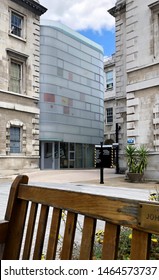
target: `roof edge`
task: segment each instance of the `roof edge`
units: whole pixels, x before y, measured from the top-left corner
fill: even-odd
[[[40,16],[46,12],[47,10],[47,8],[46,8],[37,2],[33,0],[10,0],[13,2],[17,3],[17,4],[22,6],[26,8],[36,14]]]
[[[118,15],[116,14],[122,13],[120,12],[126,8],[126,1],[124,0],[123,2],[118,4],[118,3],[113,7],[107,11],[113,16],[115,17]]]
[[[103,55],[104,55],[104,50],[102,46],[94,41],[81,34],[77,31],[74,30],[60,22],[52,20],[48,20],[42,19],[40,21],[40,26],[49,27],[54,28],[61,31],[62,32],[69,34],[69,36],[77,39],[78,40],[82,41],[83,43],[88,45],[95,49]]]

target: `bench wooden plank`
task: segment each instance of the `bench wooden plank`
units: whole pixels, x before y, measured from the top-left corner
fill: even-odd
[[[20,200],[16,199],[14,203],[14,206],[11,213],[11,216],[8,228],[8,232],[7,234],[5,247],[4,252],[3,259],[8,259],[12,260],[19,259],[20,255],[21,246],[23,235],[26,217],[28,202],[23,200]]]
[[[136,260],[136,259],[140,260],[144,260],[148,259],[150,251],[151,234],[138,230],[134,229],[132,233],[131,251],[130,258],[132,260]]]
[[[61,254],[61,260],[70,260],[72,255],[73,244],[74,240],[75,233],[77,220],[77,215],[76,213],[68,212],[67,215],[65,230],[64,235],[63,244]]]
[[[138,209],[138,205],[137,201],[109,197],[98,195],[84,193],[80,193],[73,191],[68,191],[57,189],[51,189],[39,187],[31,186],[24,186],[19,189],[18,196],[21,200],[22,199],[39,203],[50,205],[50,206],[68,210],[83,214],[88,216],[92,216],[97,218],[106,219],[115,223],[122,223],[126,225],[134,225],[138,224],[137,217]]]
[[[93,253],[93,249],[95,234],[96,223],[96,219],[89,217],[86,216],[84,220],[84,223],[82,235],[81,247],[80,254],[80,260],[87,260],[92,259]]]
[[[118,247],[120,231],[120,226],[118,225],[113,224],[108,222],[107,221],[105,225],[104,238],[103,242],[102,259],[105,260],[113,260],[117,259]]]
[[[7,234],[9,222],[7,221],[0,221],[0,244],[3,244],[5,242]]]
[[[2,259],[3,255],[4,247],[5,243],[8,230],[8,228],[9,222],[7,221],[0,221],[0,260]]]
[[[40,214],[38,226],[36,239],[34,251],[33,258],[34,260],[38,260],[41,259],[43,247],[44,242],[44,238],[46,229],[47,221],[48,217],[49,207],[45,205],[42,205]]]
[[[37,214],[38,204],[34,203],[32,203],[31,206],[29,217],[29,219],[27,229],[25,241],[24,246],[23,256],[22,259],[25,260],[29,259],[31,250],[32,241],[34,232],[36,216]]]
[[[58,242],[59,232],[61,218],[62,210],[57,208],[54,208],[53,211],[52,219],[50,229],[49,239],[48,244],[46,258],[47,260],[51,260],[55,259],[56,255],[57,246]]]

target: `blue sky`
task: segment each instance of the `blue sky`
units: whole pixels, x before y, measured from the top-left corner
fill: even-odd
[[[103,47],[105,56],[111,56],[115,51],[115,35],[114,30],[115,20],[107,11],[115,5],[116,0],[92,0],[94,1],[88,0],[53,0],[55,1],[47,0],[40,0],[40,3],[48,9],[46,13],[42,17],[42,19],[55,20],[60,22],[64,24],[74,30],[80,33],[86,37],[101,45]]]
[[[101,34],[92,30],[88,30],[80,31],[78,32],[85,36],[99,44],[103,47],[104,51],[104,55],[107,56],[111,56],[114,52],[115,54],[115,33],[114,28],[112,31],[102,30],[102,32]]]

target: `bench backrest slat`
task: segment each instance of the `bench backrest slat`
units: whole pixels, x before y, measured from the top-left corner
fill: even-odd
[[[80,254],[80,258],[81,260],[85,260],[92,259],[93,249],[94,240],[95,236],[96,223],[96,219],[89,217],[86,216],[84,220],[84,223],[82,235],[81,247]]]
[[[25,241],[24,244],[24,248],[23,255],[22,259],[25,260],[29,259],[31,250],[32,242],[35,226],[36,217],[37,213],[38,205],[37,203],[32,203],[31,206],[29,215],[28,224],[26,235]]]
[[[141,231],[134,229],[132,233],[131,251],[130,258],[133,260],[137,259],[140,260],[145,260],[149,258],[150,248],[151,236],[152,235],[146,232]]]
[[[120,226],[118,225],[113,224],[108,222],[107,221],[105,225],[104,238],[103,242],[102,259],[105,260],[113,260],[117,259],[118,248],[119,240],[120,230]]]
[[[76,227],[77,219],[77,215],[76,213],[68,212],[67,214],[65,230],[64,234],[63,243],[61,254],[61,259],[64,260],[70,260],[72,256],[73,245],[74,241]]]
[[[45,234],[47,222],[48,217],[49,207],[45,205],[42,205],[41,207],[39,220],[38,222],[38,226],[36,238],[34,251],[33,258],[35,260],[37,260],[41,258],[42,254],[43,247]]]
[[[61,220],[62,210],[57,208],[54,208],[53,211],[53,213],[51,221],[49,237],[47,249],[46,259],[49,260],[54,260],[56,256],[57,247],[59,235],[60,224]]]

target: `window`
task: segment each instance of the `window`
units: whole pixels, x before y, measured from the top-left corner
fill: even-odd
[[[153,56],[153,60],[154,59],[159,57],[159,2],[157,1],[153,1],[153,3],[149,4],[148,7],[150,8],[151,12],[151,17],[152,15],[151,22],[151,37],[152,45],[151,52]],[[151,0],[150,2],[152,2]]]
[[[12,11],[11,14],[11,34],[13,34],[19,37],[23,37],[23,32],[22,34],[23,28],[23,24],[24,18],[20,15]]]
[[[9,90],[14,92],[19,93],[21,92],[22,82],[22,64],[11,59],[10,68],[10,77]]]
[[[9,121],[8,121],[6,125],[6,153],[7,155],[14,154],[22,154],[23,152],[23,155],[27,153],[26,145],[27,145],[26,125],[21,121],[17,119],[13,119]]]
[[[8,82],[9,80],[8,86],[8,90],[13,92],[18,93],[25,94],[26,92],[26,61],[28,57],[29,56],[23,53],[7,48],[6,50],[8,56],[9,66],[9,73]]]
[[[107,108],[106,111],[106,120],[107,124],[113,123],[113,108]]]
[[[11,126],[10,129],[10,153],[18,153],[22,152],[20,150],[20,127]]]
[[[112,70],[107,72],[106,73],[106,90],[114,89],[113,88],[113,71]]]

